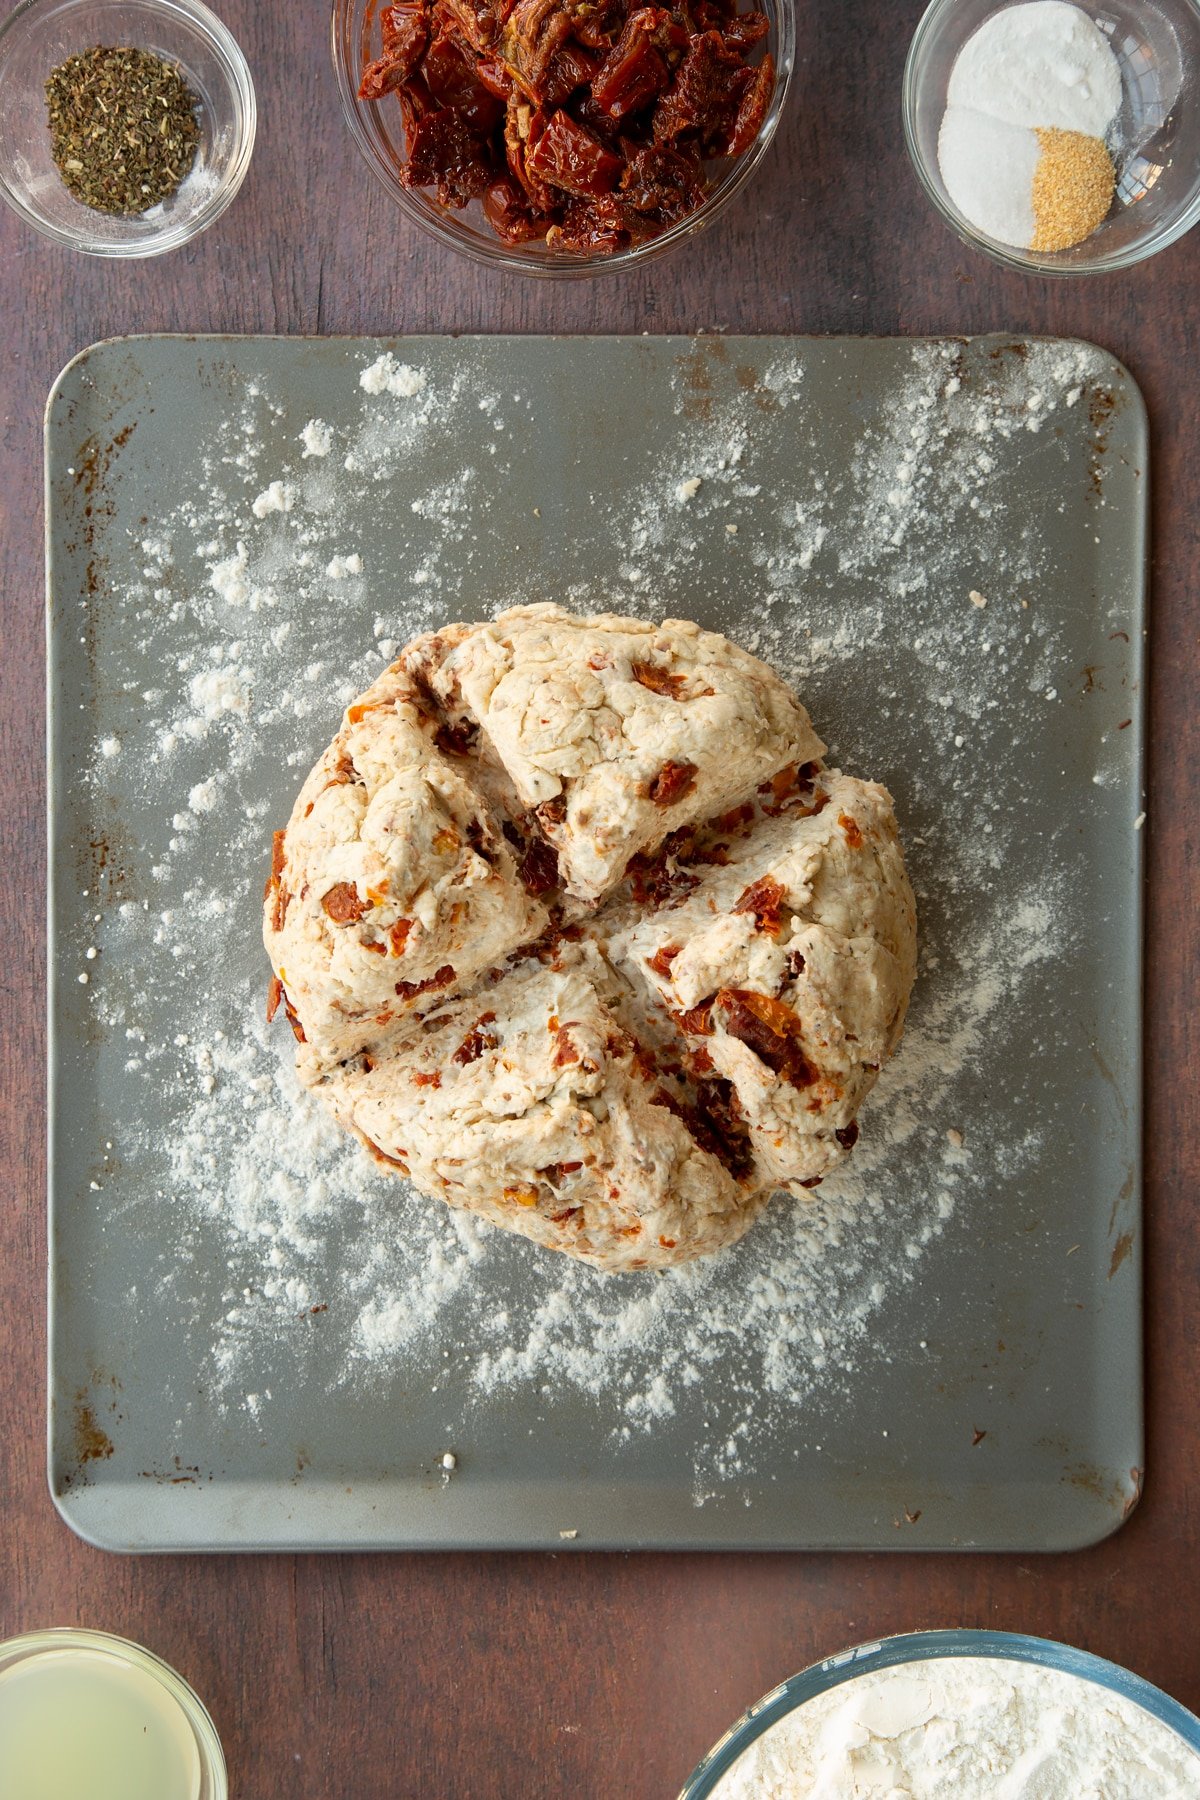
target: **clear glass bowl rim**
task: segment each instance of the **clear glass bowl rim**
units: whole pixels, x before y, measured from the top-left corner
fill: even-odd
[[[916,118],[918,104],[917,73],[921,55],[956,8],[959,0],[931,0],[917,25],[906,58],[902,88],[903,127],[907,150],[920,184],[934,208],[960,239],[1009,269],[1056,278],[1109,273],[1127,269],[1174,244],[1200,222],[1200,180],[1187,206],[1172,223],[1153,231],[1119,252],[1066,262],[1056,261],[1001,244],[976,230],[950,203],[931,173],[917,141]],[[1200,0],[1177,0],[1194,14],[1200,31]],[[997,0],[998,11],[1006,0]]]
[[[363,117],[363,108],[378,104],[357,99],[357,83],[350,65],[350,29],[357,0],[332,0],[330,27],[331,52],[344,116],[356,146],[367,166],[405,216],[434,238],[476,261],[544,279],[563,280],[615,272],[669,253],[692,235],[712,224],[739,194],[760,165],[774,137],[786,105],[795,59],[796,25],[795,0],[771,0],[775,21],[776,88],[767,117],[753,147],[734,162],[714,193],[697,210],[647,243],[605,255],[539,256],[489,240],[437,212],[402,189],[379,152]]]
[[[252,75],[244,52],[224,22],[200,0],[123,0],[131,9],[175,18],[203,31],[236,90],[243,120],[236,153],[208,199],[185,219],[144,238],[102,240],[89,237],[82,221],[78,231],[60,226],[31,205],[24,194],[0,175],[0,195],[23,220],[45,238],[90,255],[118,258],[147,258],[189,243],[224,213],[239,191],[250,165],[257,132],[257,101]],[[34,14],[55,10],[68,13],[92,0],[21,0],[0,23],[0,72],[8,37]]]
[[[157,1681],[179,1704],[194,1731],[204,1777],[203,1800],[228,1800],[227,1770],[220,1738],[205,1705],[182,1675],[151,1649],[118,1635],[83,1627],[60,1626],[28,1632],[0,1642],[0,1669],[25,1659],[73,1648],[101,1650],[135,1666]]]
[[[1024,1634],[962,1628],[907,1633],[864,1642],[807,1667],[772,1690],[743,1714],[701,1761],[681,1790],[678,1800],[705,1800],[750,1745],[773,1725],[811,1699],[865,1673],[889,1667],[945,1658],[978,1657],[1023,1662],[1073,1675],[1126,1698],[1174,1730],[1187,1745],[1200,1754],[1200,1718],[1145,1679],[1111,1661],[1057,1641]]]

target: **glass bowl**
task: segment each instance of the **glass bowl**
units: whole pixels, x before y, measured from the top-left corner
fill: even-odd
[[[80,1730],[94,1734],[86,1747],[97,1779],[117,1772],[103,1766],[103,1742],[95,1736],[95,1710],[117,1703],[118,1709],[143,1716],[142,1732],[153,1729],[161,1754],[180,1764],[179,1745],[184,1745],[184,1767],[175,1770],[186,1784],[191,1800],[228,1800],[227,1769],[220,1741],[209,1712],[186,1681],[156,1654],[124,1638],[89,1629],[60,1627],[33,1632],[0,1643],[0,1683],[15,1679],[22,1682],[23,1711],[27,1718],[32,1707],[40,1725],[39,1737],[52,1728],[65,1709]],[[30,1677],[42,1691],[41,1709],[30,1697]],[[153,1700],[156,1689],[166,1702],[165,1709]],[[46,1696],[47,1683],[58,1691]],[[39,1769],[42,1784],[47,1772]]]
[[[1200,1755],[1200,1719],[1144,1679],[1104,1659],[1060,1643],[1026,1635],[964,1629],[951,1629],[905,1634],[861,1645],[814,1665],[780,1685],[750,1709],[715,1745],[687,1781],[678,1800],[706,1800],[751,1744],[777,1722],[813,1698],[862,1675],[894,1666],[950,1657],[992,1658],[1027,1663],[1086,1680],[1127,1700],[1172,1729],[1185,1744]]]
[[[48,238],[88,254],[113,257],[150,257],[188,242],[214,222],[234,199],[249,166],[256,131],[256,102],[249,68],[239,46],[219,19],[198,0],[22,0],[0,28],[0,193],[23,219]],[[80,203],[65,186],[52,159],[44,93],[44,80],[65,58],[98,45],[140,47],[178,64],[199,101],[199,141],[193,167],[174,194],[139,216],[108,215]]]
[[[1118,60],[1122,81],[1122,105],[1110,142],[1117,175],[1117,191],[1109,215],[1089,238],[1069,249],[1055,252],[1026,251],[1003,243],[980,231],[959,212],[947,193],[938,165],[938,138],[951,70],[960,50],[986,18],[1003,9],[995,0],[933,0],[919,23],[908,54],[903,87],[903,111],[906,142],[919,178],[932,203],[958,235],[1008,267],[1048,275],[1094,274],[1128,267],[1175,243],[1200,217],[1200,0],[1084,0],[1079,8],[1105,33]]]
[[[331,27],[332,54],[346,120],[359,152],[404,214],[439,241],[479,261],[544,278],[570,279],[617,271],[667,254],[714,222],[741,191],[762,162],[782,115],[795,56],[795,0],[754,0],[771,24],[764,46],[777,65],[775,93],[756,141],[740,158],[709,166],[721,170],[711,194],[697,210],[648,242],[609,254],[554,252],[541,241],[512,246],[501,241],[489,226],[478,199],[460,212],[440,206],[435,200],[401,185],[398,173],[406,158],[399,104],[393,95],[377,103],[357,98],[363,64],[379,52],[372,35],[377,8],[376,0],[333,0]]]

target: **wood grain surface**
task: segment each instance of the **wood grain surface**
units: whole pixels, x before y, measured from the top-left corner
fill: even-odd
[[[809,1659],[878,1633],[956,1623],[1018,1629],[1069,1640],[1127,1664],[1200,1709],[1200,1639],[1194,1617],[1200,1550],[1200,1334],[1192,1319],[1200,1269],[1196,1000],[1200,870],[1195,783],[1200,504],[1200,403],[1194,347],[1200,327],[1200,234],[1126,275],[1056,282],[1010,276],[959,245],[922,199],[902,143],[898,92],[916,0],[798,1],[801,54],[788,114],[758,179],[725,221],[676,258],[636,275],[552,285],[484,272],[425,241],[403,223],[355,155],[339,114],[323,4],[220,0],[259,84],[260,140],[244,191],[224,219],[192,248],[130,267],[69,255],[0,216],[0,603],[4,643],[0,663],[0,1167],[9,1170],[0,1204],[0,1634],[79,1621],[136,1637],[180,1667],[209,1703],[225,1743],[238,1799],[671,1800],[695,1761],[745,1704]],[[44,1101],[42,404],[57,369],[88,341],[125,332],[683,331],[687,329],[872,333],[1043,332],[1090,337],[1125,359],[1146,393],[1154,434],[1147,1165],[1149,1444],[1145,1501],[1124,1530],[1095,1551],[1051,1559],[885,1556],[373,1556],[117,1559],[77,1542],[52,1510],[44,1479]]]

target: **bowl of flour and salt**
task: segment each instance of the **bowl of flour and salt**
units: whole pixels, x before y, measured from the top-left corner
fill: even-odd
[[[903,111],[906,142],[920,183],[936,209],[961,238],[1009,267],[1045,275],[1093,274],[1127,268],[1175,242],[1200,219],[1200,0],[1014,0],[932,0],[913,37],[904,75]]]
[[[1059,1643],[1022,1635],[970,1630],[947,1630],[907,1634],[856,1647],[799,1673],[763,1698],[710,1751],[684,1788],[679,1800],[848,1800],[849,1796],[878,1796],[881,1800],[1034,1800],[1093,1795],[1115,1800],[1200,1800],[1200,1719],[1143,1679],[1103,1659]]]

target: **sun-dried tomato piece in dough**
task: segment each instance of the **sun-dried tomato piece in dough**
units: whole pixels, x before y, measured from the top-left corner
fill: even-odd
[[[355,883],[343,882],[336,884],[326,892],[321,901],[322,908],[331,921],[340,925],[356,923],[364,916],[368,909],[367,904],[360,898]]]
[[[443,965],[430,977],[421,982],[415,983],[401,981],[395,984],[395,993],[403,999],[409,999],[426,992],[436,991],[452,984],[456,977],[455,971],[451,965]]]
[[[657,694],[673,699],[679,699],[689,683],[687,677],[645,662],[632,662],[631,675],[636,683]]]
[[[519,866],[519,875],[528,893],[536,897],[552,891],[561,885],[558,854],[554,847],[538,835],[533,835],[527,844]]]
[[[496,1020],[496,1013],[489,1011],[481,1014],[475,1025],[452,1056],[451,1061],[460,1066],[466,1066],[482,1057],[488,1050],[498,1047],[500,1041],[497,1035],[485,1029]]]
[[[801,1046],[801,1023],[794,1010],[777,999],[744,989],[723,989],[717,994],[714,1005],[726,1033],[742,1042],[769,1068],[796,1088],[808,1088],[818,1079],[817,1072],[808,1061]]]
[[[686,762],[668,761],[648,785],[648,797],[657,805],[666,808],[677,803],[693,790],[698,771],[696,765]]]
[[[787,896],[785,888],[771,876],[763,876],[747,887],[731,910],[734,915],[753,914],[758,930],[774,938],[778,938],[782,928],[781,910]]]

